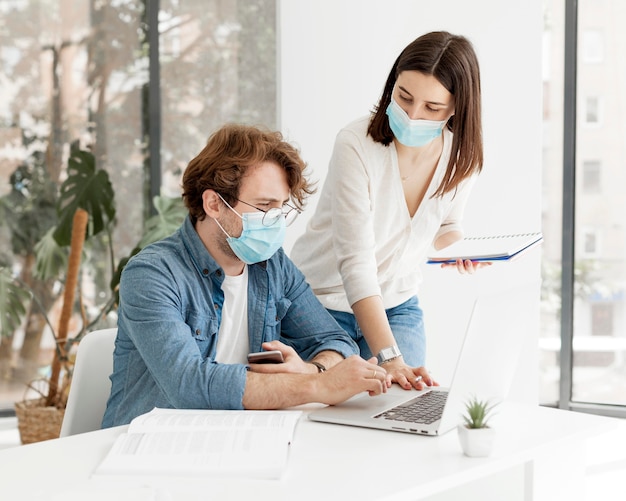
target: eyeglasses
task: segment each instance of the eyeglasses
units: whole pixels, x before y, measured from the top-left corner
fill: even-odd
[[[264,212],[262,223],[265,226],[271,226],[278,222],[281,217],[284,217],[286,226],[289,226],[297,217],[301,211],[285,202],[282,208],[277,207],[266,210],[260,208],[241,200],[237,199],[240,202],[259,211]],[[285,211],[285,206],[288,209]]]
[[[298,208],[292,206],[287,203],[285,203],[281,209],[277,207],[266,210],[260,208],[239,199],[235,200],[264,213],[262,224],[268,227],[277,223],[281,217],[284,217],[286,226],[290,226],[301,212]],[[220,198],[226,203],[224,199],[221,196]],[[287,207],[286,212],[283,208]]]

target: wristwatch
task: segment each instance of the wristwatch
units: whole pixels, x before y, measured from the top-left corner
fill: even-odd
[[[316,361],[312,361],[308,362],[310,363],[317,367],[318,371],[318,373],[322,373],[326,371],[326,367],[322,364]]]
[[[401,357],[402,355],[397,345],[394,345],[381,349],[377,355],[378,365],[382,365],[385,363],[395,359]]]

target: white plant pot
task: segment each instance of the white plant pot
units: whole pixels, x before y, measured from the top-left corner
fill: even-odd
[[[463,424],[459,424],[457,427],[460,444],[465,455],[471,457],[484,457],[489,456],[492,450],[495,437],[495,429],[491,427],[470,429]]]

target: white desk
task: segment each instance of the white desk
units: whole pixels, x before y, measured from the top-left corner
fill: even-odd
[[[325,501],[330,499],[387,500],[424,499],[497,474],[515,467],[524,473],[518,485],[505,485],[498,495],[485,499],[583,499],[585,438],[617,427],[615,419],[538,407],[506,403],[492,422],[498,428],[498,437],[492,457],[479,459],[463,457],[455,430],[441,437],[428,437],[310,422],[304,415],[297,428],[287,468],[281,481],[255,481],[247,479],[157,479],[150,486],[132,479],[123,485],[116,481],[105,483],[89,476],[110,448],[116,436],[125,431],[125,426],[0,451],[0,498],[8,500],[36,500],[57,501],[113,499],[117,501],[150,499],[159,501],[208,499],[301,500]]]

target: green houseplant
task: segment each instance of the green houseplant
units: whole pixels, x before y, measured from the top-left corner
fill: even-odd
[[[113,189],[106,171],[96,168],[94,157],[90,151],[81,150],[76,143],[72,145],[68,161],[67,178],[60,187],[55,204],[57,223],[51,227],[34,247],[36,258],[35,273],[42,281],[60,281],[63,291],[63,305],[58,326],[50,324],[46,310],[33,289],[27,290],[40,309],[40,314],[44,316],[55,339],[54,353],[48,376],[31,387],[40,393],[40,397],[15,403],[15,407],[22,443],[29,443],[58,436],[63,416],[72,370],[71,349],[89,329],[82,296],[78,293],[78,303],[82,324],[78,332],[69,333],[69,322],[75,308],[74,302],[78,283],[84,243],[102,233],[107,234],[110,246],[112,228],[115,222],[115,203]],[[108,301],[102,308],[102,315],[113,308],[113,301]],[[27,283],[15,284],[27,287]]]
[[[492,404],[487,400],[478,399],[475,395],[466,401],[464,413],[462,415],[463,422],[458,425],[458,432],[459,438],[464,454],[470,457],[482,457],[487,456],[491,453],[495,436],[495,429],[489,426],[489,421],[497,404]]]
[[[58,325],[51,325],[46,306],[39,297],[38,291],[12,274],[8,267],[0,266],[0,335],[11,335],[21,324],[32,306],[43,316],[55,339],[54,355],[48,375],[30,386],[40,392],[40,397],[15,403],[22,443],[28,443],[57,437],[60,430],[72,375],[73,363],[72,351],[84,336],[117,307],[118,300],[117,289],[121,272],[130,256],[121,259],[116,266],[113,252],[112,235],[116,215],[114,191],[106,171],[96,168],[94,155],[73,145],[68,162],[68,176],[60,188],[56,201],[57,224],[50,227],[33,248],[36,258],[35,273],[41,281],[57,281],[63,284],[63,307]],[[97,313],[88,315],[80,285],[79,277],[83,247],[88,248],[97,240],[108,256],[110,275],[110,294],[97,308]],[[150,243],[168,235],[180,225],[186,214],[182,200],[156,197],[153,202],[158,213],[146,221],[144,233],[132,252],[131,256]],[[69,317],[78,313],[81,321],[71,332],[68,328]],[[5,208],[5,219],[12,217]]]

